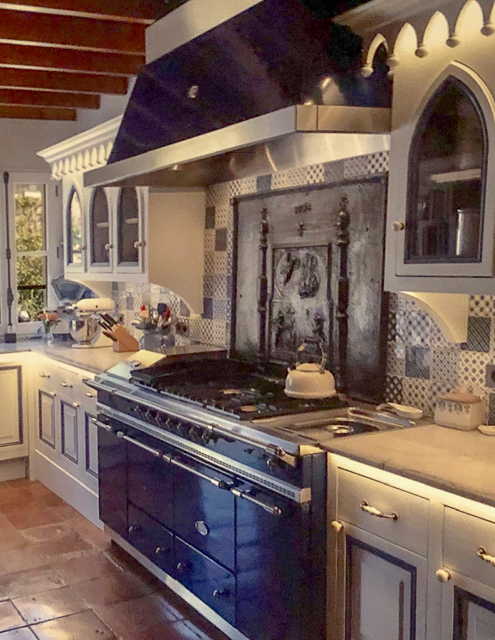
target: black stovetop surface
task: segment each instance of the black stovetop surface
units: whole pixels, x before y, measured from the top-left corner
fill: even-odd
[[[272,365],[261,367],[248,363],[229,359],[221,360],[210,360],[206,359],[201,361],[165,363],[134,371],[131,376],[131,382],[173,398],[189,402],[240,420],[246,420],[338,408],[343,406],[338,396],[332,398],[312,400],[291,398],[284,393],[284,369]]]

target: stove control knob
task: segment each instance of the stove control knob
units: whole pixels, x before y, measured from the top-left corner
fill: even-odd
[[[191,427],[190,431],[189,436],[192,441],[197,443],[201,443],[203,439],[203,434],[202,430],[198,427]]]

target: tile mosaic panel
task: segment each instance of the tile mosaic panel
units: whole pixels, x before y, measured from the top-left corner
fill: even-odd
[[[406,348],[404,344],[399,342],[389,342],[387,346],[387,366],[386,371],[389,376],[404,376],[406,368]]]
[[[462,345],[462,350],[482,352],[489,352],[490,348],[491,322],[491,318],[472,316],[468,318],[468,329],[467,342]]]
[[[430,379],[430,362],[431,350],[428,348],[413,346],[405,346],[406,353],[405,360],[405,373],[408,378],[415,378]]]
[[[456,386],[458,382],[459,368],[459,362],[460,358],[459,351],[450,349],[432,349],[431,366],[431,377],[434,381],[448,386],[451,388]]]
[[[492,297],[485,295],[471,295],[469,301],[469,315],[472,316],[491,317],[493,313],[493,304]]]
[[[433,411],[432,384],[430,380],[426,380],[413,378],[403,378],[403,400],[404,404],[414,406],[422,409],[425,414],[431,415]]]
[[[407,315],[405,340],[407,344],[418,346],[430,346],[431,332],[431,318],[425,313],[420,311],[410,310]]]
[[[399,404],[403,402],[403,377],[387,375],[385,382],[385,396],[388,402],[392,402],[399,403]]]

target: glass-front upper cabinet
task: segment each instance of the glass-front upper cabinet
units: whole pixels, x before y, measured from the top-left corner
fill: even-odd
[[[452,78],[444,83],[430,101],[418,125],[410,152],[410,181],[405,234],[406,252],[405,261],[410,263],[465,262],[480,262],[482,250],[482,220],[484,208],[485,164],[487,141],[484,119],[476,100],[469,90],[458,81]]]
[[[85,267],[85,256],[86,248],[84,245],[84,226],[81,202],[79,195],[75,187],[72,187],[69,193],[66,210],[66,267],[73,271],[83,271]]]
[[[111,254],[113,247],[110,240],[111,236],[110,225],[110,214],[109,203],[105,189],[98,187],[93,190],[90,201],[89,222],[90,233],[89,236],[90,258],[90,269],[97,272],[107,272],[111,270],[111,266],[112,258]]]
[[[123,187],[119,192],[117,202],[116,229],[116,266],[119,271],[126,272],[141,272],[144,259],[144,247],[142,223],[142,216],[140,195],[135,187]]]
[[[495,194],[488,184],[495,174],[495,153],[492,147],[495,139],[495,118],[492,100],[477,78],[457,70],[459,76],[448,74],[440,78],[423,99],[423,104],[407,124],[392,131],[390,165],[390,184],[388,208],[388,232],[386,268],[386,290],[452,291],[461,293],[462,283],[448,285],[432,278],[494,277]],[[397,281],[400,276],[422,277],[422,281]]]

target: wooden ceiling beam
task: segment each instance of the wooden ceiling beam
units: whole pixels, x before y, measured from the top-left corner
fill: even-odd
[[[49,69],[61,71],[78,71],[109,75],[134,75],[145,65],[145,56],[125,55],[96,52],[85,52],[66,49],[36,46],[10,45],[0,43],[0,67],[18,67],[26,69]]]
[[[0,105],[22,106],[53,107],[91,109],[98,109],[100,106],[100,96],[89,94],[52,92],[46,91],[34,91],[21,89],[17,90],[13,89],[0,89]]]
[[[6,43],[57,45],[63,47],[65,52],[69,48],[121,53],[144,54],[145,48],[145,29],[143,25],[138,25],[122,22],[65,16],[37,14],[35,18],[32,13],[20,11],[0,9],[0,41]]]
[[[75,121],[77,116],[76,109],[50,108],[35,107],[13,106],[4,106],[0,105],[0,118],[30,119],[37,120],[54,120]]]
[[[113,94],[126,95],[128,88],[128,82],[127,77],[97,75],[86,73],[69,73],[54,71],[45,71],[4,68],[0,68],[0,88],[17,88],[80,93]]]
[[[84,17],[99,17],[105,19],[119,20],[146,24],[150,24],[161,17],[177,4],[177,0],[114,0],[104,3],[99,0],[11,0],[7,2],[0,2],[0,8],[6,8],[10,9],[17,8],[21,10],[36,12],[54,13]]]

